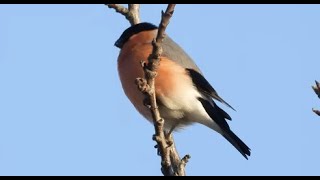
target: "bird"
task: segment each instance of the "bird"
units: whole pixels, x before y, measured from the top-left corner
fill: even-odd
[[[163,40],[162,45],[163,51],[160,58],[160,64],[157,70],[157,75],[155,78],[155,91],[158,108],[161,116],[164,120],[164,128],[166,132],[178,131],[192,124],[197,123],[201,124],[215,131],[223,136],[228,141],[247,159],[251,155],[251,150],[229,127],[227,120],[231,120],[231,117],[217,105],[215,101],[219,102],[234,110],[234,108],[220,97],[217,92],[207,80],[199,68],[188,54],[174,41],[166,34]],[[138,88],[134,81],[139,77],[144,77],[144,72],[141,63],[142,60],[146,61],[153,50],[152,41],[156,38],[158,30],[157,26],[148,22],[141,22],[127,28],[116,41],[114,45],[120,49],[117,61],[118,73],[123,91],[135,108],[144,118],[153,123],[152,115],[149,108],[145,106],[144,100],[145,96]]]

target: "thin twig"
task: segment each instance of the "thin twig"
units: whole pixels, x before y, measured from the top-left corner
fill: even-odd
[[[128,8],[125,8],[125,7],[118,4],[104,4],[106,5],[110,8],[115,9],[115,11],[125,16],[125,18],[129,21],[131,25],[134,25],[140,23],[140,18],[139,11],[140,5],[138,4],[128,4]]]
[[[161,163],[162,169],[161,167],[162,173],[166,176],[171,176],[175,175],[174,168],[173,170],[173,165],[170,158],[170,149],[171,149],[167,142],[163,127],[164,125],[164,121],[161,117],[158,108],[156,100],[155,87],[155,78],[157,74],[157,70],[160,64],[160,57],[162,53],[162,48],[161,44],[164,38],[164,33],[168,24],[170,19],[174,12],[175,4],[169,4],[164,14],[162,11],[162,16],[161,21],[159,25],[158,33],[156,39],[152,41],[153,50],[148,59],[148,63],[145,69],[146,78],[147,82],[151,89],[149,96],[150,101],[151,109],[153,116],[155,130],[155,134],[154,139],[157,143],[158,151],[161,156]]]
[[[138,4],[129,4],[128,6],[130,14],[132,15],[130,15],[132,18],[132,22],[129,20],[131,24],[132,25],[140,23],[140,11],[139,13],[140,5]]]
[[[166,136],[165,134],[163,125],[165,120],[161,118],[158,108],[156,100],[155,87],[155,78],[157,75],[157,70],[160,64],[160,59],[162,51],[162,47],[161,44],[165,36],[165,31],[170,19],[173,15],[175,4],[169,4],[165,12],[162,12],[162,16],[160,24],[159,23],[158,33],[156,37],[152,42],[153,49],[152,52],[148,58],[148,63],[146,64],[142,63],[145,73],[145,79],[139,78],[137,80],[138,88],[148,95],[148,101],[150,104],[150,108],[154,122],[155,134],[153,138],[157,143],[158,152],[161,157],[161,167],[162,173],[166,176],[185,176],[185,166],[190,156],[186,156],[183,160],[181,160],[175,147],[174,141],[172,135]]]
[[[166,141],[168,142],[172,142],[172,144],[170,146],[170,157],[172,164],[172,166],[174,173],[175,176],[186,176],[185,170],[186,164],[187,164],[189,159],[191,158],[190,155],[185,155],[181,160],[175,146],[175,144],[172,136],[170,133],[169,140]]]
[[[148,64],[144,67],[146,78],[147,84],[149,85],[148,92],[151,108],[155,129],[155,134],[154,139],[157,143],[158,152],[159,152],[161,156],[161,160],[162,170],[163,174],[169,176],[175,175],[184,176],[185,174],[185,167],[187,160],[189,156],[186,157],[182,162],[175,147],[173,138],[170,133],[168,140],[165,135],[163,126],[165,120],[162,119],[159,112],[156,100],[155,89],[155,78],[157,74],[157,70],[160,64],[160,59],[162,51],[162,47],[161,44],[165,36],[165,31],[173,14],[175,6],[175,4],[169,4],[165,12],[162,12],[162,16],[161,21],[159,25],[158,33],[156,39],[152,41],[153,50],[148,59]]]
[[[313,88],[313,89],[316,94],[317,94],[318,98],[320,98],[320,83],[317,81],[315,81],[316,85],[311,87]],[[312,111],[318,115],[319,117],[320,115],[320,111],[315,109],[312,109]]]
[[[125,16],[127,16],[129,11],[128,9],[123,6],[116,4],[104,4],[106,5],[110,8],[115,9],[115,11]]]
[[[172,135],[166,136],[164,129],[164,119],[162,119],[157,106],[155,90],[155,78],[157,74],[157,70],[159,66],[162,49],[161,44],[165,36],[165,31],[168,24],[174,12],[175,4],[169,4],[165,12],[162,11],[162,16],[161,21],[159,25],[158,32],[156,39],[152,41],[153,50],[152,51],[148,58],[148,63],[141,62],[141,64],[145,72],[145,78],[137,78],[136,83],[141,92],[147,95],[147,99],[143,102],[148,102],[146,106],[150,108],[154,124],[155,130],[155,134],[153,138],[157,143],[156,147],[157,147],[159,155],[161,156],[161,169],[162,173],[166,176],[185,176],[185,167],[190,157],[188,154],[184,158],[180,159],[179,155],[176,149]],[[125,16],[132,26],[133,25],[140,23],[139,4],[129,4],[127,8],[117,4],[106,4],[109,8],[113,8],[119,13]]]

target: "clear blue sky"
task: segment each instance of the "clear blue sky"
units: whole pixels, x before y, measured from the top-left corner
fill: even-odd
[[[117,72],[117,57],[120,50],[112,45],[129,24],[124,17],[103,5],[0,5],[0,175],[160,175],[160,160],[156,153],[152,139],[153,127],[137,113],[122,91]],[[320,107],[320,102],[310,87],[316,79],[320,80],[320,5],[177,5],[175,13],[166,32],[186,50],[202,70],[207,78],[223,98],[236,108],[235,112],[221,105],[234,119],[229,123],[234,132],[246,142],[252,150],[252,155],[247,161],[223,138],[215,132],[201,125],[194,125],[175,135],[177,146],[181,155],[189,153],[192,157],[186,169],[188,175],[320,175],[319,167],[320,157],[320,118],[311,112],[312,107]],[[159,24],[160,13],[167,5],[141,5],[141,20]]]

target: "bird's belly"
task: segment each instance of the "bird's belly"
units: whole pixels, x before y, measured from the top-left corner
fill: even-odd
[[[172,126],[182,127],[190,124],[196,120],[191,120],[185,115],[189,112],[197,111],[199,107],[199,101],[196,99],[201,96],[194,85],[190,77],[187,73],[185,69],[174,62],[162,57],[155,82],[156,92],[160,115],[165,119],[165,127],[168,131]],[[150,111],[143,103],[144,95],[138,90],[137,86],[134,82],[137,77],[145,77],[139,61],[132,61],[132,59],[127,59],[126,64],[119,62],[120,69],[118,69],[121,82],[125,93],[138,112],[151,122],[153,122],[152,116]]]

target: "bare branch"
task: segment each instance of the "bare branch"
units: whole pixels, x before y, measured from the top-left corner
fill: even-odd
[[[161,44],[165,36],[165,31],[174,12],[175,4],[169,4],[165,12],[162,11],[162,16],[161,21],[159,25],[158,32],[156,38],[152,42],[153,49],[151,53],[148,58],[148,63],[140,62],[145,72],[145,78],[137,78],[136,83],[140,91],[147,95],[147,97],[144,102],[150,110],[152,115],[155,130],[155,134],[152,139],[157,142],[156,148],[158,149],[158,153],[161,157],[161,169],[162,173],[166,176],[185,176],[185,167],[191,156],[187,155],[182,159],[180,159],[178,152],[177,152],[171,132],[166,135],[164,129],[164,124],[165,120],[161,116],[159,112],[156,100],[155,87],[155,79],[160,62],[160,58],[162,53],[162,49]],[[125,16],[132,26],[133,25],[140,23],[139,10],[139,4],[128,4],[128,8],[115,4],[106,4],[109,8],[113,8],[117,12]]]
[[[185,169],[185,167],[189,159],[191,158],[190,155],[183,156],[185,157],[181,159],[180,159],[179,155],[176,149],[175,144],[173,140],[173,138],[170,133],[170,136],[167,138],[170,139],[166,141],[171,142],[172,142],[170,152],[170,158],[172,163],[172,167],[174,171],[175,174],[173,175],[178,176],[186,176]]]
[[[159,25],[159,28],[156,40],[157,44],[158,43],[162,42],[164,38],[166,28],[169,23],[170,19],[172,16],[174,12],[175,4],[169,4],[167,8],[165,14],[162,10],[162,17],[161,21]]]
[[[158,151],[160,153],[161,159],[162,173],[167,176],[172,176],[176,174],[174,171],[170,156],[170,149],[171,149],[167,142],[165,135],[163,126],[165,120],[162,119],[159,112],[156,100],[155,87],[155,79],[160,62],[160,58],[162,51],[161,44],[164,38],[164,33],[171,17],[174,11],[175,4],[169,4],[167,8],[165,13],[162,12],[162,16],[158,31],[157,38],[152,42],[153,48],[152,54],[148,57],[148,63],[145,69],[146,78],[147,82],[151,89],[149,96],[154,123],[155,130],[155,134],[154,139],[157,143]]]
[[[177,174],[177,175],[181,176],[185,176],[185,168],[188,162],[191,157],[190,155],[185,155],[181,160],[178,168],[176,172]]]
[[[115,9],[115,11],[125,16],[127,16],[129,11],[128,9],[120,5],[116,4],[105,4],[110,8]]]
[[[129,4],[128,7],[129,7],[129,11],[131,15],[130,15],[132,18],[132,23],[130,20],[131,25],[137,24],[140,23],[140,11],[139,13],[140,5],[138,4]]]
[[[313,88],[313,89],[316,94],[317,94],[318,98],[320,98],[320,83],[317,81],[315,81],[316,85],[311,87]],[[320,115],[320,111],[315,109],[312,109],[312,111],[318,115],[319,117]]]
[[[134,25],[140,23],[140,16],[139,11],[140,5],[138,4],[128,4],[129,9],[117,4],[104,4],[106,5],[110,8],[115,9],[115,11],[125,16],[125,18],[129,21],[131,25]]]
[[[166,136],[164,130],[163,126],[165,121],[161,116],[159,112],[156,100],[155,87],[155,78],[157,75],[157,70],[160,64],[160,59],[162,52],[162,48],[161,44],[165,36],[165,31],[174,12],[175,4],[169,4],[165,12],[162,12],[162,16],[158,31],[157,37],[152,42],[153,49],[152,52],[148,58],[148,63],[142,63],[145,73],[145,80],[138,78],[136,82],[138,86],[141,91],[148,95],[148,100],[154,123],[155,130],[155,134],[153,138],[157,143],[158,152],[161,157],[161,169],[163,174],[167,176],[185,176],[185,166],[190,156],[186,156],[181,160],[175,147],[174,141],[172,135]]]

